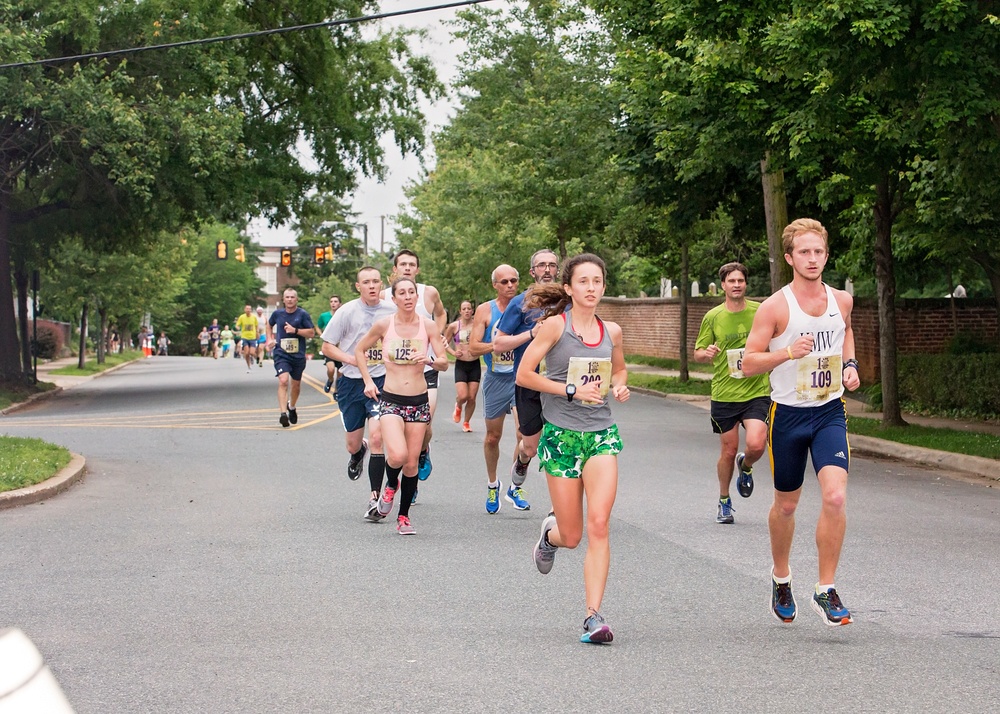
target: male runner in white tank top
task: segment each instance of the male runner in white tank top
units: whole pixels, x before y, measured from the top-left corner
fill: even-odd
[[[846,529],[846,491],[850,454],[847,438],[846,410],[842,397],[844,388],[852,391],[860,387],[851,320],[853,300],[849,293],[831,288],[821,281],[828,254],[828,231],[815,219],[796,219],[783,232],[784,259],[793,267],[793,281],[762,303],[755,316],[746,345],[742,367],[746,376],[770,372],[772,404],[768,439],[774,477],[774,500],[768,517],[773,563],[771,613],[782,622],[791,623],[798,612],[791,589],[790,556],[797,507],[804,479],[807,454],[811,455],[821,490],[822,504],[816,531],[820,577],[811,600],[812,607],[829,626],[851,624],[851,614],[839,599],[834,580]]]
[[[416,282],[416,277],[419,272],[419,259],[416,253],[407,249],[401,249],[394,257],[394,277],[389,281],[390,285],[396,278],[405,277],[414,281],[417,286],[418,294],[417,314],[434,321],[442,335],[447,327],[447,314],[438,290],[433,286]],[[439,372],[428,366],[423,373],[427,382],[431,420],[428,424],[420,454],[418,476],[420,481],[426,480],[431,473],[432,465],[429,455],[429,445],[432,435],[432,422],[436,409]],[[391,288],[386,288],[383,292],[383,300],[392,301]],[[441,354],[445,354],[444,343],[430,347]]]

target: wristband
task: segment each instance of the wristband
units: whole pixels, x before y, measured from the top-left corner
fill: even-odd
[[[793,360],[794,358],[791,347],[789,344],[786,348],[787,353],[788,357],[789,360]]]
[[[533,334],[534,326],[532,326],[529,330],[529,339],[533,340],[534,336]]]
[[[859,365],[856,359],[850,358],[844,363],[843,370],[845,370],[850,367],[852,367],[857,371],[859,371]]]

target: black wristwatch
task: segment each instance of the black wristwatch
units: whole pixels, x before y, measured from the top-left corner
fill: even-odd
[[[565,390],[567,401],[572,402],[576,393],[577,389],[576,384],[567,384]]]

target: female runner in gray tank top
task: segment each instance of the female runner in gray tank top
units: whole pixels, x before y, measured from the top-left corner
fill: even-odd
[[[623,447],[609,404],[609,395],[621,403],[629,398],[621,328],[616,324],[600,320],[595,311],[605,291],[606,271],[604,262],[596,255],[582,254],[569,259],[563,266],[561,284],[539,284],[532,286],[525,300],[525,308],[542,308],[545,317],[521,360],[516,379],[518,385],[540,392],[545,423],[538,448],[540,464],[546,474],[553,511],[542,523],[541,534],[532,554],[538,570],[544,574],[551,570],[557,548],[575,548],[581,541],[584,528],[584,496],[587,502],[586,528],[588,536],[584,575],[587,614],[581,641],[587,643],[609,643],[614,635],[600,612],[610,566],[609,519],[616,496],[618,478],[617,455]],[[535,371],[544,358],[544,376]]]

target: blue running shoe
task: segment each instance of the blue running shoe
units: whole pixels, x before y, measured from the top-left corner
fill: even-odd
[[[739,473],[737,481],[737,489],[741,497],[747,498],[752,494],[754,486],[752,468],[744,468],[745,452],[739,452],[736,457],[736,465]]]
[[[429,451],[425,451],[420,453],[418,464],[418,479],[422,481],[427,480],[431,473],[432,469],[432,463],[429,455]]]
[[[851,624],[853,620],[849,611],[842,603],[839,596],[834,588],[830,588],[825,593],[814,593],[811,604],[813,609],[818,613],[827,626],[837,626]]]
[[[597,612],[587,618],[584,623],[584,633],[579,640],[583,643],[601,644],[613,642],[613,633],[602,616]]]
[[[416,489],[411,499],[411,505],[415,504],[417,500],[418,493],[418,489]]]
[[[782,585],[773,580],[773,568],[772,571],[771,613],[779,620],[784,623],[790,623],[794,621],[797,613],[796,603],[792,594],[791,581]]]
[[[516,510],[525,511],[530,510],[530,504],[524,497],[524,492],[522,488],[511,485],[506,492],[505,497],[507,501],[511,503]]]
[[[496,488],[488,487],[488,495],[486,501],[486,510],[488,514],[495,514],[501,509],[501,503],[499,495],[502,488],[502,482],[498,481],[498,484]]]
[[[716,521],[721,524],[734,524],[734,518],[733,514],[735,510],[732,506],[731,498],[724,501],[720,499],[718,506],[718,511]]]

